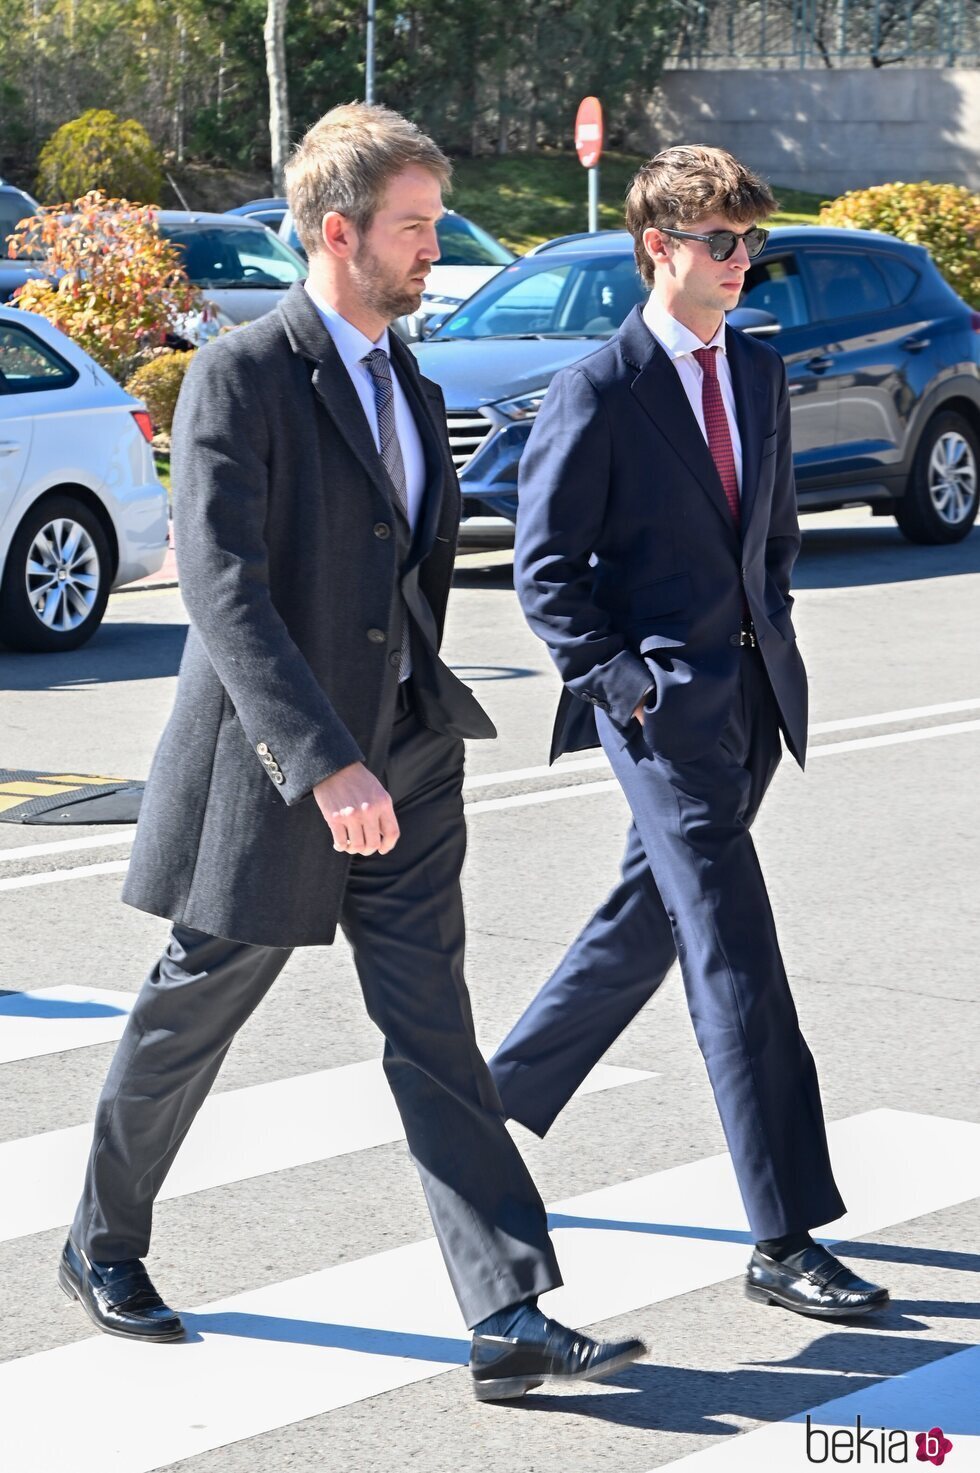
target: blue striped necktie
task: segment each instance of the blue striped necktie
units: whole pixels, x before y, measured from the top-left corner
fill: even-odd
[[[382,349],[374,348],[362,358],[372,377],[377,415],[381,458],[393,487],[398,508],[410,524],[406,473],[396,430],[391,364],[388,355]],[[405,680],[411,673],[411,660],[409,634],[409,616],[407,608],[403,608],[403,627],[398,680]]]

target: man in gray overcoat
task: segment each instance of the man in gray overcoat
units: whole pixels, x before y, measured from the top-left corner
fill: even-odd
[[[156,1292],[146,1272],[153,1202],[235,1036],[298,946],[329,944],[339,924],[351,946],[368,1013],[385,1036],[384,1063],[460,1309],[474,1333],[470,1364],[475,1394],[486,1401],[516,1396],[548,1379],[597,1379],[642,1354],[640,1341],[596,1342],[544,1317],[535,1297],[561,1283],[543,1204],[504,1125],[499,1098],[477,1047],[463,971],[463,738],[495,735],[487,715],[438,657],[461,511],[440,390],[425,378],[387,324],[419,306],[426,273],[439,254],[436,233],[449,161],[415,126],[386,109],[356,104],[335,109],[312,128],[289,162],[287,192],[311,270],[274,312],[202,349],[187,375],[173,429],[174,510],[182,589],[191,622],[174,708],[152,766],[123,899],[172,922],[171,939],[138,996],[102,1093],[83,1192],[59,1268],[60,1284],[106,1332],[149,1341],[181,1339],[183,1324]]]

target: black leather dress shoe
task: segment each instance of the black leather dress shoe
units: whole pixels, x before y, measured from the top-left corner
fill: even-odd
[[[841,1319],[864,1314],[884,1306],[889,1300],[888,1290],[860,1279],[821,1245],[815,1244],[792,1256],[792,1263],[780,1262],[755,1249],[749,1262],[746,1283],[746,1297],[761,1302],[779,1305],[802,1314],[820,1318]]]
[[[97,1327],[108,1333],[131,1339],[158,1342],[174,1341],[183,1338],[185,1331],[179,1316],[165,1304],[157,1293],[141,1260],[135,1259],[117,1263],[92,1262],[68,1237],[58,1268],[58,1282],[68,1297],[78,1301]]]
[[[482,1401],[513,1399],[547,1381],[567,1382],[600,1380],[612,1374],[646,1354],[646,1346],[638,1338],[602,1343],[551,1320],[546,1320],[542,1340],[534,1340],[475,1334],[472,1341],[470,1364],[475,1397]]]

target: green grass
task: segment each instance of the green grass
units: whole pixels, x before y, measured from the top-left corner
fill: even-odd
[[[449,202],[453,208],[477,222],[518,253],[540,242],[564,234],[588,229],[586,172],[573,153],[544,152],[457,160],[454,164],[454,187]],[[600,228],[621,228],[623,223],[623,201],[631,178],[644,160],[643,155],[611,153],[604,155],[600,167]],[[773,224],[814,223],[823,197],[797,190],[784,190],[775,185],[775,191],[783,210],[773,218]]]
[[[169,496],[170,490],[170,455],[156,451],[154,453],[154,460],[157,474],[161,482],[167,489]]]

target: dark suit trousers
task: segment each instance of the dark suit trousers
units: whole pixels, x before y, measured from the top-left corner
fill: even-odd
[[[499,1098],[477,1045],[463,972],[464,928],[460,883],[466,840],[462,801],[463,743],[423,727],[401,701],[383,779],[393,798],[402,836],[390,855],[353,858],[340,922],[351,946],[368,1012],[385,1037],[384,1069],[398,1107],[457,1298],[468,1326],[513,1303],[555,1287],[562,1282],[548,1233],[545,1209],[503,1121]],[[205,1099],[235,1034],[261,1000],[289,958],[289,950],[224,941],[175,923],[168,948],[143,985],[111,1067],[97,1111],[94,1143],[72,1235],[92,1259],[110,1262],[147,1255],[153,1203],[196,1113]]]
[[[801,1231],[835,1219],[845,1210],[832,1175],[814,1061],[802,1036],[782,961],[766,889],[749,829],[780,758],[777,711],[759,653],[745,649],[736,700],[718,746],[696,762],[671,762],[651,754],[638,723],[624,749],[621,735],[603,712],[596,712],[600,738],[634,815],[619,883],[587,924],[556,970],[490,1062],[506,1114],[542,1135],[595,1063],[658,988],[675,959],[679,959],[691,1017],[703,1053],[752,1232],[758,1240]]]

